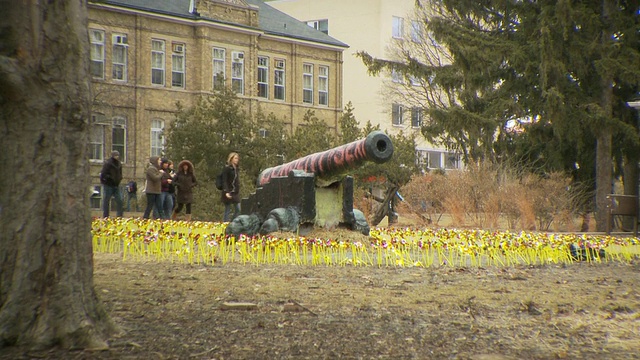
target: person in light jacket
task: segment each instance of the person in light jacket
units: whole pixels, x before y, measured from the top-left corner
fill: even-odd
[[[149,219],[152,211],[155,207],[159,214],[159,218],[163,218],[163,213],[161,197],[161,181],[164,171],[160,170],[161,160],[158,156],[152,156],[149,161],[149,165],[145,173],[146,179],[145,194],[146,192],[147,204],[142,218]]]

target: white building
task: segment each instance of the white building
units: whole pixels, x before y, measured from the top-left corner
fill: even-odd
[[[268,2],[270,5],[349,45],[343,56],[343,104],[352,103],[355,109],[353,113],[362,126],[368,121],[391,134],[400,132],[417,134],[417,154],[421,166],[432,169],[438,168],[453,169],[461,167],[459,157],[425,141],[420,133],[422,115],[418,108],[414,108],[395,102],[388,94],[388,87],[399,79],[392,79],[391,74],[383,74],[375,77],[368,74],[367,69],[360,58],[355,55],[358,51],[365,51],[373,57],[389,59],[389,46],[399,41],[410,41],[413,29],[411,20],[417,0],[277,0]]]

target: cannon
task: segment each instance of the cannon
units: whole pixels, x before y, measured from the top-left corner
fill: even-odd
[[[263,233],[273,231],[273,226],[276,221],[280,227],[298,232],[299,227],[280,223],[282,219],[290,219],[308,230],[308,225],[329,228],[342,226],[368,233],[368,226],[361,212],[353,209],[353,178],[347,173],[367,162],[383,163],[390,160],[393,154],[393,145],[389,137],[381,131],[373,131],[365,138],[322,152],[312,154],[275,167],[266,169],[258,176],[256,192],[241,201],[241,218],[238,222],[247,221],[248,216],[254,216],[252,223],[259,221],[264,224],[259,232]],[[226,229],[230,234],[246,233],[232,227],[233,223]]]
[[[326,179],[332,176],[338,176],[348,171],[361,165],[367,161],[372,161],[378,163],[383,163],[391,159],[393,152],[393,146],[389,137],[384,133],[380,131],[373,131],[366,138],[359,140],[322,152],[312,154],[279,166],[266,169],[259,174],[257,185],[261,186],[269,182],[270,178],[287,176],[292,170],[301,170],[308,173],[311,173],[321,179]]]

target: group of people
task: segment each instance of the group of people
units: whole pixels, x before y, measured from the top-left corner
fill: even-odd
[[[169,159],[152,156],[150,159],[149,165],[145,172],[146,180],[145,191],[147,204],[142,218],[149,219],[153,210],[154,218],[169,219],[176,219],[179,213],[185,208],[186,220],[191,220],[191,206],[193,202],[193,189],[197,184],[197,180],[195,176],[194,165],[188,160],[182,160],[178,165],[178,172],[174,171],[172,162]]]
[[[178,165],[178,169],[174,172],[173,161],[156,156],[151,156],[145,173],[146,181],[144,189],[146,196],[147,204],[142,218],[149,219],[153,213],[155,219],[171,219],[175,220],[184,208],[186,220],[191,220],[193,197],[193,189],[197,184],[194,166],[189,160],[182,160]],[[228,157],[222,173],[223,185],[221,192],[221,200],[225,206],[223,221],[228,222],[240,214],[240,183],[238,166],[240,158],[238,153],[232,152]],[[100,179],[104,189],[103,194],[103,217],[109,217],[111,196],[116,200],[116,216],[123,217],[123,201],[120,192],[120,183],[122,179],[122,165],[119,159],[120,155],[118,151],[113,151],[110,158],[106,160],[100,174]],[[131,184],[127,188],[131,197]]]

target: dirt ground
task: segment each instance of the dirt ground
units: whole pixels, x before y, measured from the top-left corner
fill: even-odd
[[[119,255],[95,254],[95,285],[101,300],[122,333],[110,339],[110,350],[93,352],[56,349],[44,352],[27,352],[14,348],[0,350],[1,359],[463,359],[486,360],[521,359],[640,359],[640,262],[597,264],[579,263],[569,266],[489,268],[405,268],[262,266],[231,264],[213,266],[124,261]]]

